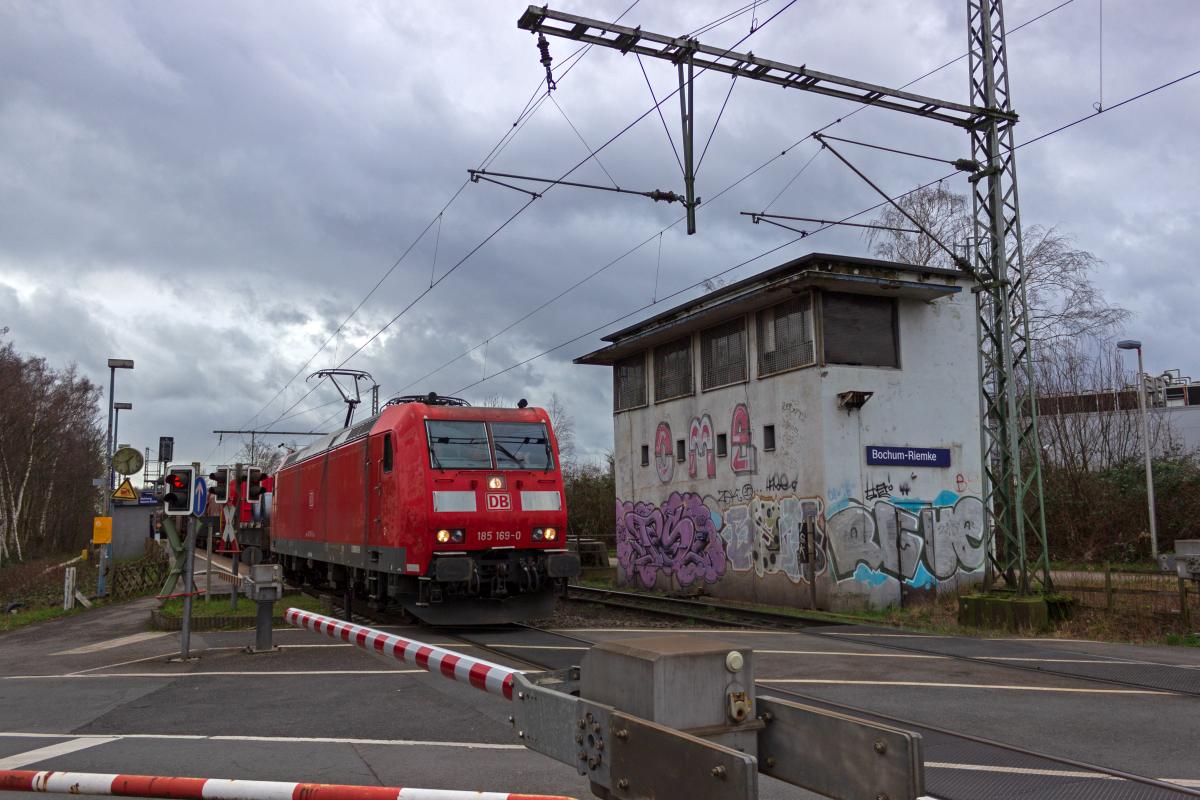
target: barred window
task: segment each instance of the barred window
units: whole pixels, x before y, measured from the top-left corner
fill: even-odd
[[[639,407],[647,404],[647,393],[645,357],[643,352],[614,363],[614,411],[621,411]]]
[[[760,377],[815,363],[815,349],[811,295],[805,294],[757,313],[757,353],[758,373]]]
[[[705,331],[701,334],[702,364],[702,388],[706,390],[744,381],[747,377],[746,333],[744,318],[739,318]]]
[[[656,348],[654,354],[655,402],[659,402],[693,394],[694,388],[692,373],[692,363],[691,340],[690,336]]]
[[[833,364],[899,367],[896,299],[892,297],[827,292],[822,294],[822,309],[825,363]]]

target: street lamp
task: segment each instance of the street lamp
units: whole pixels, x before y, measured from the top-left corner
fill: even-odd
[[[1149,528],[1151,540],[1152,558],[1157,561],[1158,549],[1152,464],[1151,445],[1149,434],[1148,414],[1146,392],[1146,378],[1143,365],[1142,344],[1139,340],[1119,340],[1116,346],[1122,350],[1136,350],[1138,357],[1138,382],[1139,386],[1138,399],[1141,416],[1144,451],[1148,506]]]
[[[112,513],[112,496],[114,421],[115,405],[113,399],[115,388],[115,373],[117,369],[134,369],[134,361],[129,359],[107,359],[107,365],[110,370],[110,387],[108,395],[108,419],[106,453],[105,452],[108,481],[104,494],[104,514],[111,519]],[[111,553],[111,543],[101,545],[97,589],[97,594],[102,597],[106,595],[105,576]]]
[[[114,415],[112,434],[112,439],[114,444],[119,441],[119,412],[122,410],[132,410],[133,406],[132,403],[120,402],[113,403]],[[115,476],[110,467],[109,480],[109,486],[110,490],[115,488]]]

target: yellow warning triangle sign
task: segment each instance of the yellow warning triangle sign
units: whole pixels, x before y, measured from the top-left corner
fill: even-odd
[[[126,477],[114,492],[112,498],[118,500],[127,500],[134,501],[138,500],[138,495],[133,488],[129,479]]]

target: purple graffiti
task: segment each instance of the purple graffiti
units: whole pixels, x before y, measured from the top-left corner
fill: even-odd
[[[712,513],[699,494],[673,492],[663,506],[657,507],[649,503],[618,500],[616,504],[616,536],[618,561],[630,581],[635,574],[645,588],[653,588],[659,575],[674,576],[681,587],[689,586],[700,578],[709,583],[714,583],[724,575],[726,567],[724,541],[714,526]]]

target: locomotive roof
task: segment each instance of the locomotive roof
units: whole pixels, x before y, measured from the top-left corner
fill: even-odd
[[[438,404],[430,405],[419,402],[407,402],[400,404],[388,404],[378,413],[362,420],[349,427],[334,431],[315,440],[306,447],[289,454],[280,468],[285,468],[346,443],[368,436],[380,419],[419,413],[423,419],[470,419],[489,420],[547,418],[543,409],[530,406],[525,408],[510,408]]]

